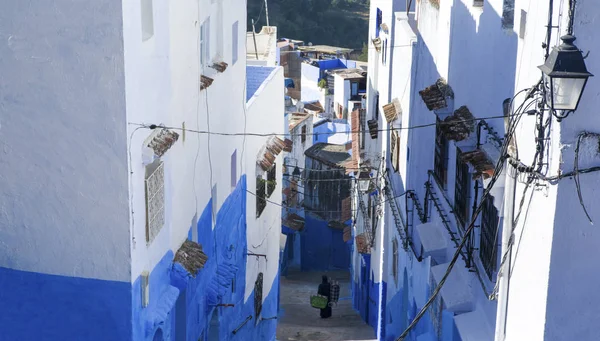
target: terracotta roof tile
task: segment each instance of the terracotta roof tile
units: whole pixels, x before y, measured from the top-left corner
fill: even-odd
[[[203,75],[201,75],[201,83],[200,90],[203,90],[209,87],[213,83],[214,79],[208,77]]]
[[[283,225],[290,228],[291,229],[297,231],[301,231],[304,229],[305,223],[305,219],[302,217],[296,214],[292,213],[287,216],[283,221]]]
[[[214,63],[211,67],[221,73],[223,72],[227,69],[228,65],[227,63],[223,62],[217,62],[219,63]]]
[[[179,138],[179,134],[173,131],[163,128],[156,128],[152,133],[147,139],[147,147],[151,148],[156,156],[159,157],[163,156],[174,144]]]
[[[401,117],[402,111],[400,103],[398,99],[394,98],[392,102],[383,106],[384,115],[386,118],[387,122],[392,122],[398,118],[399,117]]]
[[[173,262],[180,263],[194,278],[199,271],[199,270],[203,268],[209,257],[203,252],[201,245],[195,242],[188,240],[187,239],[177,251],[174,258]]]
[[[475,125],[475,120],[473,116],[469,110],[466,106],[463,106],[458,109],[452,115],[448,117],[443,121],[445,123],[441,126],[441,130],[445,137],[450,140],[461,141],[466,139],[474,131]]]
[[[284,141],[278,137],[272,136],[267,142],[264,147],[260,157],[258,158],[257,163],[264,171],[270,170],[275,161],[277,156],[282,152],[286,145]]]
[[[430,111],[434,110],[438,110],[447,107],[447,98],[453,98],[454,94],[450,86],[446,84],[445,80],[443,78],[439,78],[434,85],[432,85],[423,90],[419,91],[419,93],[428,109]]]
[[[495,170],[495,166],[488,156],[482,149],[476,149],[472,151],[461,153],[461,159],[466,162],[472,165],[475,170],[474,178],[476,179],[480,177],[487,179],[493,175]]]

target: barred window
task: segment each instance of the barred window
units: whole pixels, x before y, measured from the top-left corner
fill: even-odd
[[[455,214],[460,225],[464,228],[465,225],[469,216],[469,195],[471,182],[468,165],[461,160],[461,152],[457,147],[456,166],[456,174],[455,193],[454,202]]]
[[[259,273],[255,282],[254,293],[254,302],[255,318],[258,322],[262,309],[263,289],[263,272]]]
[[[260,217],[266,206],[266,181],[259,175],[256,179],[256,218]]]
[[[493,273],[496,271],[497,255],[497,250],[496,243],[498,231],[498,224],[499,222],[498,211],[493,203],[494,199],[492,196],[488,195],[484,200],[481,218],[480,252],[480,258],[488,277],[492,280]]]
[[[271,168],[267,173],[267,197],[270,197],[274,191],[276,187],[276,172],[277,166],[278,165],[274,164]]]
[[[436,125],[435,152],[434,157],[434,173],[442,186],[446,189],[447,183],[448,154],[448,141],[443,134],[440,125],[441,121],[437,118]]]

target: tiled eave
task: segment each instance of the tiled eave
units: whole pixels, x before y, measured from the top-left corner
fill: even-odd
[[[179,134],[173,131],[163,128],[156,128],[148,138],[146,144],[147,147],[153,150],[154,154],[158,157],[162,157],[175,143],[179,139]]]
[[[474,117],[466,106],[462,106],[453,113],[453,114],[442,121],[443,123],[441,127],[442,132],[447,139],[457,141],[461,141],[467,139],[472,132],[474,131],[475,127],[475,119]]]
[[[227,69],[228,65],[227,63],[223,62],[215,62],[217,63],[213,63],[212,68],[216,70],[220,73],[222,73]]]
[[[383,106],[383,111],[386,118],[387,122],[392,122],[398,118],[399,117],[401,117],[402,111],[400,103],[398,99],[394,98],[392,102]]]
[[[371,253],[371,249],[369,244],[369,240],[368,235],[367,237],[365,233],[363,233],[356,236],[355,239],[357,250],[360,253],[365,254],[369,254]]]
[[[301,231],[304,229],[305,223],[305,219],[299,215],[291,213],[283,221],[283,225],[293,230],[297,231]]]
[[[436,83],[428,87],[423,90],[419,91],[419,93],[428,109],[429,111],[438,110],[448,107],[447,98],[453,98],[454,94],[451,88],[445,81],[442,77],[436,81]]]
[[[370,120],[367,122],[370,135],[372,139],[377,139],[378,137],[378,121],[376,120]]]
[[[476,149],[468,152],[464,152],[461,154],[461,158],[463,161],[468,163],[474,168],[475,172],[473,177],[476,179],[483,177],[483,179],[487,179],[494,175],[495,165],[484,151],[480,149]]]
[[[199,271],[199,270],[203,268],[209,257],[203,252],[201,245],[195,242],[188,240],[186,240],[178,250],[175,255],[173,262],[181,264],[194,278]]]
[[[275,162],[276,157],[283,151],[286,146],[284,141],[277,137],[273,136],[267,142],[263,148],[257,160],[257,164],[265,171],[269,171]]]
[[[214,79],[211,78],[203,75],[201,75],[201,81],[200,90],[203,90],[207,88],[213,84]]]

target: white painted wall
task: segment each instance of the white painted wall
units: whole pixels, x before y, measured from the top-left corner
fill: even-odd
[[[124,2],[124,30],[127,102],[127,120],[132,123],[163,124],[180,129],[184,122],[187,129],[220,132],[244,132],[245,86],[245,9],[234,5],[234,0],[224,0],[223,26],[218,28],[218,3],[212,4],[210,0],[202,0],[198,3],[190,2],[154,2],[155,36],[142,42],[139,22],[140,10],[138,2]],[[242,163],[242,136],[237,137],[197,134],[188,131],[164,156],[165,168],[166,219],[164,227],[151,245],[146,245],[145,234],[144,168],[141,159],[141,145],[150,132],[146,129],[135,130],[137,126],[129,125],[127,134],[131,137],[131,186],[133,219],[131,280],[135,280],[143,270],[151,270],[168,250],[176,251],[187,236],[189,229],[193,227],[193,239],[197,240],[195,229],[197,220],[210,200],[212,186],[217,185],[217,209],[231,192],[231,156],[236,149],[238,159],[237,176],[247,171]],[[222,30],[223,42],[222,59],[230,65],[223,74],[209,68],[200,69],[199,60],[199,40],[200,25],[211,16],[211,56],[217,59],[217,31]],[[232,65],[232,26],[238,20],[238,61]],[[208,89],[199,92],[199,81],[201,72],[215,79]]]
[[[0,171],[0,267],[59,275],[122,281],[129,281],[130,261],[128,216],[125,89],[122,36],[122,10],[119,2],[102,0],[89,3],[57,1],[51,6],[41,1],[3,3],[0,13],[0,53],[2,59],[0,65]]]
[[[320,102],[322,95],[322,90],[318,87],[319,75],[320,69],[319,68],[306,63],[302,63],[301,66],[301,73],[302,71],[301,80],[302,87],[301,92],[301,100],[305,102],[311,102],[319,100]]]
[[[593,204],[599,200],[597,189],[600,178],[598,172],[580,175],[582,198],[595,225],[589,223],[579,202],[574,182],[571,178],[566,178],[542,191],[534,191],[530,204],[528,194],[524,209],[529,207],[527,217],[518,226],[515,234],[520,245],[518,253],[513,252],[514,271],[510,282],[506,341],[527,339],[546,340],[578,339],[591,341],[600,338],[600,332],[592,326],[600,315],[595,307],[599,304],[600,298],[595,294],[598,275],[593,269],[599,256],[597,245],[600,237],[596,227],[600,217]],[[600,133],[600,123],[595,114],[599,101],[597,95],[599,87],[597,79],[591,78],[583,94],[578,110],[560,123],[553,120],[551,124],[551,139],[548,144],[550,163],[546,174],[552,175],[573,170],[577,136],[581,131]],[[520,32],[521,11],[527,12],[527,18],[524,37],[519,39],[515,92],[536,83],[540,75],[537,66],[543,64],[543,50],[538,46],[545,38],[549,3],[524,0],[518,0],[515,4],[515,31]],[[593,2],[579,1],[577,5],[574,23],[575,44],[583,51],[591,51],[590,57],[600,44],[596,26],[592,19],[598,15],[598,9]],[[519,156],[528,163],[536,152],[532,134],[535,122],[533,117],[524,117],[518,133]],[[559,43],[558,36],[565,34],[568,1],[555,1],[553,25],[560,26],[552,32],[551,47]],[[582,144],[580,158],[580,168],[600,165],[600,158],[597,153],[597,141],[593,138]],[[597,75],[600,66],[596,58],[587,58],[585,62],[589,71]],[[517,199],[518,204],[524,186],[519,185]]]
[[[259,218],[256,218],[256,197],[248,192],[246,209],[247,217],[247,237],[248,251],[267,255],[267,260],[263,257],[256,257],[248,256],[246,271],[246,284],[245,299],[247,300],[254,289],[254,283],[259,272],[263,272],[263,289],[265,293],[269,292],[279,269],[279,248],[281,229],[282,170],[283,155],[279,154],[276,160],[277,174],[276,173],[277,187],[268,199],[266,207]],[[248,101],[247,110],[247,131],[265,134],[283,134],[284,114],[284,79],[282,67],[275,67],[269,77],[258,90],[253,98]],[[269,138],[265,137],[247,137],[244,163],[247,176],[248,191],[256,194],[256,177],[261,174],[266,180],[266,176],[256,164],[258,155]],[[264,295],[263,300],[267,297]]]

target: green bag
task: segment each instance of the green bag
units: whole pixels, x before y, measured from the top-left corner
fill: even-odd
[[[321,309],[323,309],[327,307],[328,301],[327,297],[320,295],[314,295],[310,297],[311,306],[314,308]]]

